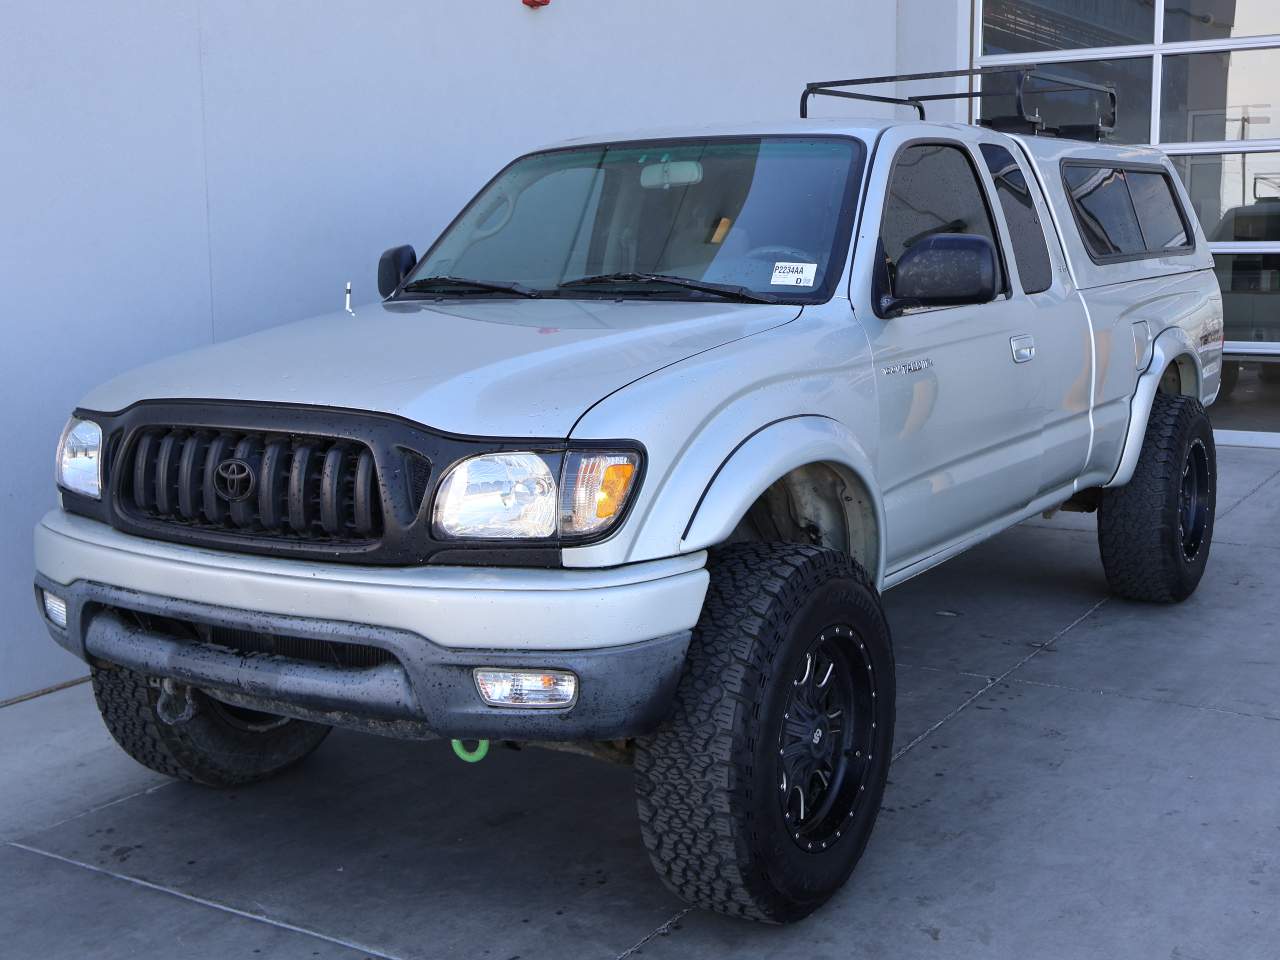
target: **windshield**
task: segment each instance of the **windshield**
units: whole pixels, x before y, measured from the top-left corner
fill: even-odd
[[[720,298],[806,303],[828,300],[843,268],[863,154],[861,142],[844,137],[760,137],[625,143],[556,150],[524,157],[504,169],[447,229],[401,288],[413,295],[446,296],[660,297],[668,300]]]

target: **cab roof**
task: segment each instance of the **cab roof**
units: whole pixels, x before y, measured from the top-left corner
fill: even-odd
[[[891,119],[869,118],[806,119],[791,118],[773,121],[720,122],[664,127],[632,129],[569,139],[546,145],[539,149],[555,149],[585,145],[675,139],[693,139],[744,136],[832,135],[857,137],[870,144],[882,130],[905,122]]]
[[[855,117],[812,119],[791,118],[769,121],[719,122],[628,130],[568,139],[545,145],[540,150],[599,144],[678,139],[690,139],[745,136],[828,135],[857,137],[871,146],[884,130],[891,128],[922,126],[953,129],[958,133],[977,130],[1018,141],[1036,161],[1051,162],[1066,158],[1155,163],[1161,162],[1164,153],[1152,147],[1077,140],[999,131],[977,125],[908,119]]]

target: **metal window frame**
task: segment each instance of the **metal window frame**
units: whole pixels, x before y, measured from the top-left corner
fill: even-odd
[[[1280,33],[1209,40],[1164,42],[1166,0],[1152,0],[1153,38],[1151,43],[986,55],[982,54],[984,9],[984,0],[972,0],[971,19],[971,64],[974,68],[1009,67],[1042,65],[1052,70],[1052,64],[1112,60],[1150,58],[1152,62],[1151,115],[1148,142],[1171,156],[1280,152],[1280,138],[1191,142],[1181,141],[1162,141],[1160,126],[1162,109],[1163,59],[1168,56],[1203,53],[1218,53],[1270,49],[1280,51]],[[1280,358],[1279,340],[1261,342],[1227,341],[1225,348],[1229,355]],[[1210,253],[1280,253],[1280,241],[1260,242],[1209,242]],[[982,75],[978,72],[974,82],[980,84]]]

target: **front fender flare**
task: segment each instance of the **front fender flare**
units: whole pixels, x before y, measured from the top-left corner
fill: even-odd
[[[726,541],[749,508],[774,482],[793,470],[813,463],[824,463],[864,489],[875,517],[875,556],[858,557],[879,587],[885,567],[884,507],[875,485],[872,462],[854,435],[838,421],[815,415],[804,415],[771,423],[746,438],[726,457],[709,482],[690,517],[680,543],[680,552],[692,552]]]

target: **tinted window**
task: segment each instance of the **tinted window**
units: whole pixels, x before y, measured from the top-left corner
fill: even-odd
[[[922,144],[905,148],[897,158],[889,186],[881,228],[881,242],[891,273],[902,253],[919,240],[935,234],[973,234],[988,238],[999,252],[999,246],[983,192],[967,154],[958,147],[935,144]],[[1004,285],[997,252],[997,290],[1004,290]]]
[[[1064,163],[1063,177],[1083,239],[1095,260],[1121,256],[1156,256],[1171,250],[1190,250],[1192,243],[1169,177],[1162,171],[1100,166],[1081,163]]]
[[[1180,214],[1167,176],[1161,173],[1130,170],[1125,175],[1147,248],[1154,251],[1182,248],[1188,245],[1186,226]]]
[[[1063,175],[1083,238],[1093,256],[1098,258],[1145,254],[1145,246],[1138,221],[1122,171],[1107,167],[1073,164],[1064,166]]]
[[[1023,172],[1011,153],[1003,147],[985,143],[980,145],[980,150],[996,185],[998,197],[1006,219],[1023,290],[1029,294],[1041,292],[1052,286],[1052,267],[1043,231],[1031,192]]]

